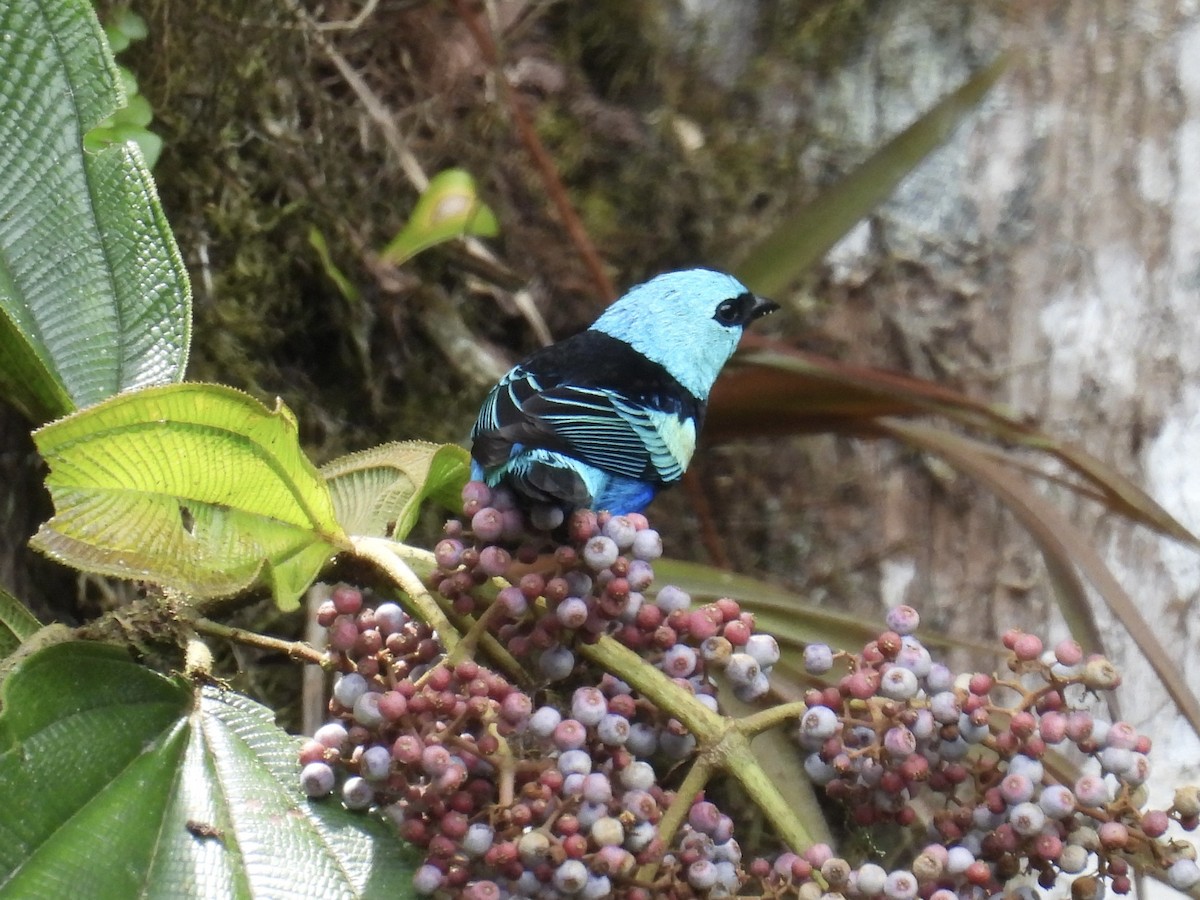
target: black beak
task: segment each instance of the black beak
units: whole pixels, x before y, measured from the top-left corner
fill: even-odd
[[[768,299],[755,295],[753,298],[754,302],[750,310],[749,318],[750,322],[776,311],[780,308],[778,304]]]

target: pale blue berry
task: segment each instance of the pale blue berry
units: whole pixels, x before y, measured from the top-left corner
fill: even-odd
[[[561,721],[562,717],[558,710],[550,706],[542,706],[533,712],[529,719],[527,729],[535,736],[541,738],[549,738]]]
[[[975,861],[975,855],[967,848],[963,846],[948,847],[945,869],[949,874],[956,875],[964,873]]]
[[[751,656],[764,668],[769,668],[777,663],[780,658],[780,651],[778,643],[772,635],[764,633],[755,633],[750,636],[745,645],[744,650]]]
[[[1038,799],[1038,803],[1047,816],[1053,819],[1065,819],[1073,813],[1075,808],[1075,797],[1067,787],[1057,784],[1052,784],[1044,787]]]
[[[662,540],[659,532],[653,529],[647,528],[636,533],[632,544],[631,551],[636,560],[645,561],[652,561],[661,557],[663,552]]]
[[[426,864],[419,867],[413,875],[413,887],[418,894],[427,895],[433,894],[442,886],[443,874],[436,866]]]
[[[607,713],[607,701],[603,693],[597,687],[585,686],[577,689],[572,695],[571,716],[587,727],[595,727]]]
[[[609,537],[601,535],[595,537],[588,541],[583,550],[583,558],[586,564],[595,572],[599,572],[612,566],[616,561],[619,555],[619,549],[616,543]]]
[[[665,585],[658,593],[655,600],[656,605],[666,613],[688,608],[691,603],[691,596],[684,591],[672,585]]]
[[[873,863],[866,863],[859,867],[855,881],[857,892],[865,896],[877,896],[883,892],[888,872],[878,865]]]
[[[1194,860],[1183,858],[1171,864],[1167,871],[1168,880],[1173,887],[1181,891],[1187,891],[1200,882],[1200,868]]]
[[[332,691],[334,699],[343,707],[347,709],[353,709],[357,700],[368,691],[368,684],[365,678],[355,672],[342,674],[335,682]]]
[[[358,810],[367,809],[372,803],[374,799],[374,789],[368,781],[358,776],[352,776],[345,781],[342,787],[342,800],[347,809]]]
[[[560,643],[545,649],[538,657],[538,668],[544,677],[550,681],[557,681],[566,678],[573,670],[575,666],[575,657],[573,652],[567,647]]]
[[[605,715],[596,726],[596,733],[601,742],[607,746],[622,746],[628,741],[631,731],[629,720],[620,715],[611,713]]]
[[[1046,815],[1039,806],[1031,802],[1024,802],[1016,805],[1009,811],[1009,823],[1017,834],[1026,837],[1034,836],[1041,831],[1046,821]]]
[[[656,783],[657,777],[653,767],[648,763],[642,760],[635,760],[619,772],[618,779],[622,786],[627,790],[648,790]]]
[[[919,684],[917,676],[912,670],[897,665],[890,668],[882,674],[879,687],[879,692],[882,696],[895,700],[907,700],[915,697],[919,689]]]
[[[461,844],[464,853],[471,857],[478,857],[483,855],[492,845],[494,841],[494,829],[486,823],[473,823],[468,829],[466,834],[463,838]]]
[[[917,896],[919,885],[916,878],[911,871],[897,870],[890,873],[885,880],[883,894],[891,900],[912,900]]]
[[[334,771],[328,764],[321,762],[308,763],[302,770],[300,777],[301,788],[307,796],[314,798],[324,797],[331,793],[336,780]]]
[[[833,651],[829,645],[821,643],[815,643],[804,646],[804,669],[811,674],[818,675],[828,672],[833,666]]]
[[[588,871],[584,863],[576,859],[568,859],[561,863],[554,872],[552,879],[555,888],[564,893],[571,894],[579,893],[586,885],[588,878]]]
[[[359,760],[359,774],[364,778],[370,781],[381,781],[389,776],[391,769],[392,756],[390,748],[380,745],[372,745],[364,750]]]
[[[837,732],[840,720],[836,713],[830,708],[823,706],[815,706],[808,709],[800,719],[800,732],[803,736],[817,740],[822,741],[832,736]]]

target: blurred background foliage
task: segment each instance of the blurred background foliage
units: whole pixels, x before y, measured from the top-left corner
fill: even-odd
[[[150,33],[120,57],[137,75],[167,146],[154,173],[193,277],[197,327],[189,378],[234,384],[262,397],[281,396],[298,413],[307,446],[318,461],[395,437],[463,440],[489,375],[464,353],[438,351],[447,317],[503,365],[535,348],[539,337],[511,294],[525,285],[551,336],[560,337],[587,325],[607,299],[575,251],[497,96],[497,80],[451,5],[380,1],[358,26],[324,30],[283,3],[203,2],[188,6],[150,0],[136,5]],[[618,289],[669,267],[730,260],[820,187],[796,171],[809,134],[804,122],[771,123],[758,67],[728,85],[712,70],[708,45],[670,5],[616,2],[603,4],[499,4],[502,66],[524,103]],[[490,267],[452,247],[423,254],[402,270],[380,273],[372,257],[404,224],[420,193],[367,105],[374,101],[393,119],[406,151],[428,175],[452,166],[471,172],[502,225]],[[761,67],[830,68],[852,46],[871,3],[767,3],[760,20],[771,54]],[[820,346],[821,293],[801,291],[810,318],[778,316],[772,327]],[[324,24],[349,21],[362,6],[338,2],[310,10]],[[340,290],[309,239],[313,230],[322,238],[333,266],[354,286],[353,297]],[[327,52],[330,47],[366,87],[366,104]],[[679,496],[663,500],[674,518],[688,502]],[[102,20],[117,7],[100,3]]]

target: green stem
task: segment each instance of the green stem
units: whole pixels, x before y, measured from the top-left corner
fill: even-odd
[[[459,634],[439,607],[420,579],[401,557],[403,545],[386,539],[368,536],[351,536],[352,554],[378,565],[407,596],[411,611],[423,622],[434,630],[448,653],[453,651],[460,639]]]
[[[799,719],[808,709],[808,705],[801,700],[772,707],[738,719],[736,725],[738,731],[748,736],[753,736],[792,719]]]
[[[750,738],[739,729],[738,723],[726,733],[721,742],[709,751],[715,759],[714,765],[728,772],[742,785],[751,801],[759,808],[779,834],[780,838],[795,852],[802,852],[814,843],[815,839],[807,832],[796,812],[779,792],[771,778],[759,765],[750,744]]]
[[[289,657],[308,663],[325,667],[329,663],[324,653],[301,641],[289,641],[226,625],[202,617],[198,617],[188,621],[192,628],[199,633],[262,649],[283,653]]]
[[[579,653],[627,683],[660,709],[679,720],[697,739],[701,746],[715,745],[729,727],[729,721],[700,703],[695,697],[675,684],[662,671],[651,665],[633,651],[610,636],[602,636],[593,644],[580,644],[577,649]]]

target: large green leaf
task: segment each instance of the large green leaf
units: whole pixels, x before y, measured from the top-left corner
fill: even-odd
[[[441,445],[418,441],[386,444],[336,459],[322,467],[321,474],[327,479],[340,525],[347,533],[403,539],[415,524],[421,503],[429,497],[450,508],[457,505],[462,487],[468,477],[469,456],[466,450],[456,445]]]
[[[0,897],[85,897],[103,900],[136,897],[245,898],[255,897],[362,898],[411,896],[412,863],[395,835],[378,820],[348,812],[335,803],[311,803],[299,792],[296,742],[274,725],[270,711],[238,695],[167,679],[135,664],[118,648],[76,642],[53,646],[24,661],[3,685],[4,710],[0,725]]]
[[[153,181],[133,142],[116,143],[85,152],[84,135],[125,102],[114,63],[89,0],[6,0],[0,4],[0,318],[0,390],[30,417],[39,422],[106,398],[123,389],[178,380],[184,371],[190,335],[190,297],[186,273],[156,195]]]
[[[33,538],[34,547],[76,568],[119,577],[150,580],[198,596],[225,596],[246,588],[264,573],[280,605],[290,609],[330,556],[347,545],[324,480],[299,447],[295,418],[281,403],[273,411],[237,390],[211,385],[182,383],[123,394],[38,430],[34,441],[51,470],[47,480],[56,514]]]

